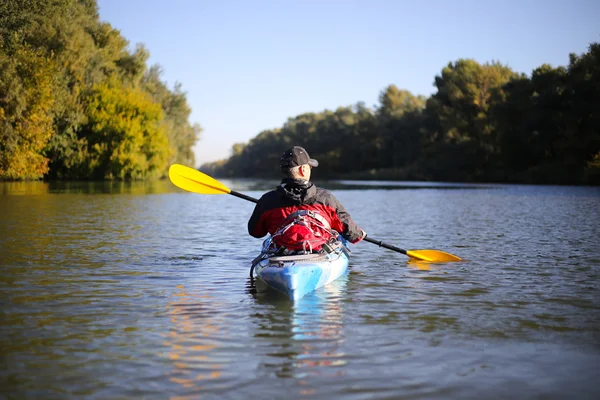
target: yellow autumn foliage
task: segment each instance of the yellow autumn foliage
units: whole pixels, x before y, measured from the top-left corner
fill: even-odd
[[[53,119],[51,112],[54,102],[52,94],[54,67],[52,60],[36,50],[29,47],[22,47],[10,56],[0,50],[0,132],[0,180],[29,179],[40,179],[48,170],[48,159],[43,155],[42,151],[54,133]]]
[[[164,125],[164,114],[160,105],[152,101],[148,94],[133,86],[126,86],[114,79],[95,86],[87,101],[88,124],[84,131],[88,144],[89,164],[93,178],[106,179],[143,179],[159,177],[166,169],[168,160],[172,153],[167,137]]]

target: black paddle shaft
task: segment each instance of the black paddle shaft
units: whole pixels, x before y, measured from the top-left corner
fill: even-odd
[[[255,203],[259,203],[257,199],[243,194],[232,190],[230,193],[230,194],[239,198],[244,199]]]
[[[366,236],[363,240],[391,250],[407,255],[407,251],[405,250],[392,245],[387,244],[377,240],[367,237]]]

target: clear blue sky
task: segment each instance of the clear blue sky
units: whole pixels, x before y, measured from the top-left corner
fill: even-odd
[[[600,0],[547,1],[537,0],[458,0],[450,1],[384,0],[362,1],[344,0],[236,0],[98,0],[101,19],[120,31],[130,44],[143,43],[151,53],[149,64],[160,64],[164,69],[163,79],[171,86],[176,82],[181,83],[192,109],[191,122],[198,122],[204,130],[196,147],[197,164],[227,158],[233,143],[248,141],[263,130],[281,127],[288,118],[307,112],[318,112],[363,101],[371,107],[377,104],[379,92],[390,84],[427,96],[434,92],[433,80],[445,65],[460,58],[472,58],[482,63],[497,60],[519,72],[529,73],[542,64],[567,65],[569,53],[584,53],[591,42],[600,42]]]

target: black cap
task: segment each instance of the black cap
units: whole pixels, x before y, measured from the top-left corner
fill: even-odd
[[[294,146],[294,147],[284,152],[280,160],[280,168],[291,168],[302,165],[307,164],[313,167],[318,167],[318,161],[314,159],[311,159],[309,155],[306,150],[302,147],[298,146]]]

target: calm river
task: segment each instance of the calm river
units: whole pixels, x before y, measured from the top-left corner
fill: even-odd
[[[246,235],[246,224],[254,204],[228,195],[214,196],[185,193],[165,181],[151,184],[93,183],[0,183],[0,274],[1,334],[0,399],[296,399],[424,399],[596,399],[600,397],[600,188],[543,186],[324,182],[320,185],[331,189],[370,237],[407,249],[439,248],[466,259],[461,263],[420,265],[408,262],[407,257],[365,242],[353,246],[349,275],[293,304],[285,298],[253,287],[248,278],[250,262],[258,253],[261,241]],[[234,190],[256,197],[277,182],[223,181]]]

